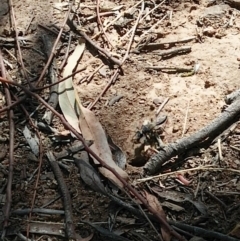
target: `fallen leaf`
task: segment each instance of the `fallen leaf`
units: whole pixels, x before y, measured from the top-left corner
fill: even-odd
[[[36,135],[34,136],[36,137],[32,137],[31,131],[29,130],[27,126],[25,126],[23,130],[23,134],[27,141],[32,151],[35,155],[36,156],[38,156],[39,152],[39,141]]]
[[[79,107],[76,101],[75,90],[72,81],[72,77],[68,77],[64,82],[59,83],[59,104],[63,114],[65,118],[72,127],[80,133],[79,124]],[[72,74],[73,71],[77,65],[85,49],[85,40],[84,42],[83,40],[79,42],[71,56],[68,58],[68,62],[66,66],[63,71],[63,78],[64,78]]]
[[[100,123],[95,116],[93,112],[86,108],[84,108],[79,102],[81,112],[79,121],[80,127],[83,137],[87,140],[93,140],[94,142],[91,146],[92,151],[101,158],[104,162],[115,170],[123,179],[127,180],[129,178],[128,177],[127,173],[120,168],[116,164],[113,160],[112,154],[109,146],[105,132],[102,127]],[[124,187],[122,183],[112,172],[107,169],[103,167],[100,167],[99,170],[103,176],[107,178],[116,185],[121,188]],[[99,164],[99,163],[94,157],[93,159],[95,164]]]
[[[174,211],[179,212],[184,211],[186,210],[182,207],[178,205],[165,201],[163,203],[162,201],[162,206],[165,207],[166,207]]]
[[[240,224],[239,222],[229,234],[230,235],[235,237],[240,238]]]
[[[156,187],[152,187],[151,190],[160,197],[163,198],[167,200],[171,200],[171,201],[180,203],[184,202],[188,202],[192,203],[199,212],[205,216],[209,215],[208,214],[206,206],[200,201],[193,201],[193,195],[184,193],[171,190],[162,191],[160,190]]]
[[[157,198],[153,195],[148,193],[148,192],[145,191],[143,192],[145,197],[148,202],[148,203],[156,212],[160,214],[161,217],[167,221],[167,219],[164,211],[163,210],[161,205]],[[164,241],[170,241],[172,236],[172,235],[163,228],[161,226],[161,230],[162,236]]]
[[[90,164],[89,161],[89,157],[87,152],[86,151],[82,151],[77,153],[73,156],[76,164],[79,169],[82,180],[90,187],[95,191],[105,195],[107,195],[107,193],[103,184],[100,178],[98,173],[95,170]]]
[[[110,146],[111,151],[113,156],[113,159],[118,166],[122,169],[124,170],[126,166],[126,156],[120,147],[117,146],[113,141],[109,135],[107,135],[107,139]]]

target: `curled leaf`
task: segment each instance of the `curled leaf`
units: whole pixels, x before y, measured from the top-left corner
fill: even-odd
[[[83,137],[88,140],[93,140],[94,142],[90,148],[92,149],[94,153],[98,155],[105,163],[114,169],[122,178],[126,180],[128,177],[127,173],[120,168],[116,164],[113,160],[112,154],[109,146],[108,143],[106,135],[100,123],[95,116],[93,112],[86,108],[84,108],[81,104],[80,107],[80,127]],[[101,173],[103,175],[116,185],[119,187],[123,187],[122,183],[112,172],[107,169],[103,167],[100,167],[99,170]],[[94,163],[99,164],[99,162],[94,158],[93,157]]]
[[[59,83],[59,104],[63,114],[65,118],[73,128],[77,130],[80,134],[79,123],[79,107],[76,101],[75,92],[76,94],[72,81],[72,77],[68,77],[64,82]],[[67,77],[67,76],[71,75],[83,53],[85,48],[85,43],[86,42],[82,41],[77,46],[72,54],[68,59],[68,62],[63,72],[63,78]]]

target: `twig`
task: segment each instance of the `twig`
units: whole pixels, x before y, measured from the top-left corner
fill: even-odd
[[[28,33],[29,27],[30,29],[31,24],[35,17],[34,14],[31,18],[31,19],[28,24],[25,30],[25,34]],[[33,14],[33,13],[32,12],[32,14]]]
[[[50,87],[50,96],[48,100],[49,105],[53,107],[54,108],[56,108],[58,103],[58,84],[57,84]],[[52,61],[49,67],[48,75],[50,80],[50,83],[56,83],[57,81],[57,68],[56,59],[53,57]],[[43,35],[42,38],[42,40],[44,44],[44,51],[48,60],[49,56],[50,57],[52,46],[50,39],[47,35]],[[51,124],[53,117],[53,113],[47,109],[46,110],[44,114],[43,119],[49,125]]]
[[[60,73],[63,69],[66,63],[69,53],[71,42],[72,38],[72,34],[70,33],[69,37],[68,44],[65,54],[64,59],[61,64],[59,68]]]
[[[141,22],[149,15],[153,12],[165,2],[167,0],[163,0],[163,1],[152,9],[150,9],[152,10],[148,12],[140,19],[139,23],[143,23]],[[132,29],[126,33],[121,39],[120,41],[123,41],[132,31]]]
[[[212,165],[207,165],[209,166],[201,166],[194,168],[187,169],[181,170],[176,171],[162,174],[157,175],[145,178],[139,179],[137,179],[137,182],[144,182],[158,178],[167,177],[165,176],[175,175],[180,173],[184,173],[194,171],[200,171],[198,170],[205,171],[224,171],[236,173],[240,174],[240,170],[236,170],[231,168],[222,168],[212,167]]]
[[[143,217],[145,217],[145,218],[148,222],[159,238],[160,241],[164,241],[163,240],[161,236],[157,230],[148,216],[142,208],[140,204],[135,201],[130,195],[129,193],[125,191],[125,193],[135,205],[137,205],[141,212]]]
[[[235,150],[240,152],[240,148],[234,147],[236,146],[229,145],[231,148]]]
[[[49,209],[43,208],[35,208],[33,209],[27,208],[25,209],[20,209],[12,211],[12,214],[19,215],[25,215],[31,213],[29,212],[36,213],[48,214],[55,215],[63,215],[64,213],[64,211],[62,210]]]
[[[42,144],[41,137],[37,128],[31,120],[31,118],[30,117],[30,122],[33,128],[34,128],[39,141],[39,152],[38,161],[39,165],[38,166],[38,170],[35,184],[34,189],[31,205],[31,210],[32,210],[34,206],[37,193],[37,189],[40,178],[41,169],[43,160],[43,149]],[[28,222],[27,227],[27,237],[29,237],[30,222]],[[29,215],[28,220],[30,221],[32,216],[32,212],[30,212]]]
[[[92,39],[88,37],[86,33],[79,28],[78,27],[73,20],[74,19],[68,19],[67,23],[72,31],[83,37],[83,38],[95,48],[104,56],[108,59],[113,63],[119,66],[121,65],[121,61],[112,56],[111,55],[110,53],[96,44]]]
[[[157,235],[160,241],[164,241],[163,240],[160,234],[155,227],[151,221],[142,208],[138,203],[138,206],[141,211],[143,215],[146,219],[150,225]]]
[[[0,109],[0,113],[1,113],[11,110],[14,106],[18,105],[26,99],[26,96],[23,97],[18,99],[18,101],[13,102],[15,103],[10,104],[5,107]]]
[[[9,3],[11,11],[12,22],[14,26],[16,42],[19,56],[20,65],[21,65],[24,77],[27,81],[29,86],[30,86],[31,89],[32,85],[28,78],[25,66],[23,62],[21,49],[18,38],[18,32],[16,22],[15,15],[14,11],[13,4],[12,0],[9,0]]]
[[[157,43],[151,43],[140,45],[139,46],[140,49],[151,48],[151,47],[157,49],[155,48],[160,47],[166,45],[174,45],[180,43],[184,43],[189,42],[196,39],[196,38],[194,35],[193,37],[189,37],[184,39],[169,41]]]
[[[115,15],[115,12],[101,12],[103,13],[99,13],[100,18],[102,16],[108,16]],[[92,15],[88,17],[86,17],[86,20],[90,21],[96,19],[97,17],[97,15]],[[101,30],[100,29],[101,32],[100,33],[103,31]],[[105,32],[105,29],[104,30]]]
[[[162,104],[161,104],[156,112],[156,116],[158,116],[160,112],[167,103],[168,102],[170,98],[168,97],[167,97]]]
[[[163,163],[175,156],[183,152],[185,152],[190,148],[192,148],[197,145],[202,144],[207,141],[213,139],[222,131],[232,124],[240,113],[240,99],[238,99],[230,105],[220,116],[216,118],[209,124],[197,132],[188,137],[181,138],[175,142],[171,143],[166,146],[155,155],[153,155],[144,167],[144,171],[151,175],[159,171]]]
[[[130,39],[127,50],[120,64],[120,68],[123,65],[128,57],[131,47],[134,37],[136,29],[139,23],[139,21],[144,9],[144,1],[142,1],[142,5],[141,10],[138,16],[136,23],[133,28],[133,32]],[[87,108],[92,109],[98,101],[104,94],[113,83],[115,83],[116,80],[119,74],[120,70],[121,69],[117,69],[114,73],[109,82],[105,87],[103,90],[95,100],[95,101]]]
[[[187,108],[184,120],[183,130],[182,133],[182,137],[183,137],[186,131],[186,127],[187,123],[188,115],[190,102],[188,100]]]
[[[103,64],[101,64],[87,77],[86,82],[89,83],[90,83],[90,82],[95,74],[105,65]],[[85,81],[81,82],[82,83]]]
[[[19,232],[16,233],[16,234],[18,237],[19,238],[24,241],[31,241],[33,240],[29,239],[25,236]]]
[[[206,193],[216,201],[223,207],[224,211],[226,211],[228,207],[227,206],[227,205],[218,198],[215,196],[210,192],[206,190],[205,193]]]
[[[52,84],[46,85],[43,87],[39,87],[34,90],[36,91],[40,91],[46,89],[59,83],[64,81],[70,77],[71,77],[80,72],[86,69],[86,66],[83,66],[82,68],[63,78],[56,82]],[[6,107],[0,109],[0,113],[2,113],[11,109],[15,106],[18,105],[26,99],[26,96],[23,97],[18,99],[18,100],[11,104],[6,106]]]
[[[99,12],[100,8],[100,0],[97,0],[96,7],[97,16],[97,20],[99,24],[101,30],[105,36],[107,41],[112,47],[113,48],[114,48],[113,44],[112,44],[107,35],[103,27],[103,26],[100,15],[100,10]]]
[[[72,8],[72,3],[70,3],[68,12],[67,13],[64,20],[60,30],[53,46],[51,53],[45,66],[39,78],[36,83],[35,88],[38,87],[39,84],[45,75],[51,63],[55,53],[55,50],[60,39],[65,25],[68,19],[70,12]]]
[[[123,65],[127,58],[129,54],[132,44],[135,34],[135,32],[139,23],[141,17],[143,13],[145,4],[144,5],[144,1],[143,0],[141,7],[141,9],[139,13],[138,17],[134,26],[132,30],[132,34],[130,39],[129,42],[127,50],[125,55],[121,63],[121,67]]]
[[[71,197],[69,193],[68,188],[65,182],[61,171],[57,161],[56,162],[54,155],[53,156],[52,152],[47,152],[47,156],[59,186],[63,199],[64,208],[65,214],[66,230],[66,234],[70,241],[71,239],[76,241],[76,236],[74,224],[73,219],[72,210],[72,206]]]
[[[8,225],[12,201],[12,186],[13,176],[14,156],[14,141],[15,127],[13,119],[14,115],[13,110],[9,109],[11,110],[8,110],[9,130],[9,170],[7,183],[6,194],[6,201],[3,210],[4,215],[3,228],[5,229],[2,235],[3,239],[5,235],[6,228]],[[6,101],[9,106],[12,103],[11,98],[10,92],[8,88],[8,84],[7,83],[3,84],[6,97]],[[1,73],[3,78],[6,78],[6,73],[4,65],[3,60],[1,49],[0,50],[0,65]]]
[[[219,159],[219,160],[221,163],[223,159],[221,145],[221,139],[219,138],[217,143],[218,147]]]
[[[45,106],[49,109],[62,121],[63,125],[75,135],[82,142],[84,146],[86,151],[94,158],[105,168],[112,172],[123,184],[127,190],[133,194],[136,198],[138,198],[149,211],[154,214],[154,215],[167,231],[171,233],[174,237],[181,241],[186,241],[186,239],[180,235],[168,224],[166,220],[161,217],[161,215],[155,211],[155,209],[150,206],[145,198],[134,188],[124,179],[123,179],[119,173],[115,171],[115,169],[111,167],[107,164],[97,155],[93,152],[91,148],[89,148],[83,137],[67,122],[66,122],[65,118],[61,115],[54,109],[45,101],[38,95],[37,94],[30,91],[26,88],[17,83],[9,81],[1,77],[0,76],[0,81],[4,83],[11,84],[20,88],[27,94],[28,94],[34,97]]]
[[[125,12],[121,13],[111,22],[104,28],[105,32],[107,29],[107,28],[114,24],[115,22],[123,16],[124,16],[124,15],[126,11]],[[136,7],[145,0],[141,0],[129,9],[127,11],[130,11]],[[100,32],[99,32],[92,37],[92,39],[94,39],[99,36],[102,32],[101,30]]]
[[[159,70],[166,73],[180,73],[193,71],[193,68],[185,68],[175,67],[159,66],[146,66],[143,68],[147,69],[152,70],[150,69],[155,70]]]
[[[155,26],[157,26],[169,15],[166,15],[168,14],[164,15],[164,17],[158,21],[147,31],[142,35],[136,46],[139,46],[144,39],[146,35],[154,29],[157,27]]]
[[[116,69],[109,82],[102,91],[97,97],[94,101],[94,102],[89,105],[88,108],[89,109],[91,110],[102,96],[103,96],[108,89],[116,80],[119,74],[120,70],[118,69]]]
[[[58,195],[57,197],[52,200],[51,200],[47,203],[41,206],[41,208],[44,208],[48,206],[56,201],[61,198],[61,195]]]
[[[160,52],[155,52],[153,53],[163,57],[176,55],[179,54],[187,53],[191,52],[191,47],[189,46],[184,46],[180,47],[173,49],[168,50],[164,50]]]
[[[147,12],[140,21],[141,22],[149,15],[153,12],[159,7],[162,5],[163,5],[163,3],[167,0],[164,0],[152,9],[150,10],[152,11]]]

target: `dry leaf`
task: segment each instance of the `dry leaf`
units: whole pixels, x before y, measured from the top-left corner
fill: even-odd
[[[87,237],[83,238],[79,235],[77,235],[77,241],[90,241],[92,239],[94,234],[93,233],[91,234]]]
[[[112,153],[113,159],[118,166],[122,169],[124,170],[126,167],[126,163],[127,161],[125,153],[122,150],[122,149],[115,144],[109,135],[107,135],[107,139]]]
[[[240,238],[240,224],[239,222],[229,234],[230,235],[235,237]]]
[[[32,151],[35,155],[36,156],[38,156],[39,152],[39,140],[37,136],[35,134],[33,138],[31,131],[30,131],[26,125],[23,130],[23,134],[27,141]]]
[[[72,77],[69,77],[69,78],[59,84],[59,104],[63,114],[65,118],[72,127],[80,133],[79,124],[79,107],[76,101],[75,94],[76,92],[73,85],[72,81]],[[80,42],[79,42],[72,55],[68,58],[68,62],[63,72],[63,78],[67,77],[67,76],[71,75],[83,53],[85,48],[85,42],[84,41]]]
[[[95,116],[93,112],[86,108],[84,108],[81,104],[80,107],[81,111],[79,120],[80,124],[80,128],[83,136],[86,140],[93,140],[94,142],[90,148],[91,148],[93,152],[101,158],[106,164],[115,169],[115,170],[122,178],[126,180],[128,177],[127,173],[120,168],[116,164],[113,160],[112,154],[109,146],[108,143],[106,135],[100,123]],[[123,187],[123,185],[119,179],[110,171],[103,167],[100,167],[99,170],[102,174],[103,175],[119,187]],[[94,157],[93,159],[96,164],[100,164],[99,163]]]
[[[154,195],[147,193],[149,192],[144,191],[144,195],[146,199],[147,200],[149,205],[154,209],[155,209],[157,213],[159,213],[162,218],[166,220],[166,216],[159,201],[158,200]],[[170,241],[172,236],[171,235],[170,233],[165,230],[165,229],[161,227],[161,231],[162,235],[164,241]]]
[[[101,180],[99,175],[94,168],[90,165],[89,161],[89,157],[87,152],[86,151],[82,151],[77,153],[73,156],[76,164],[79,169],[81,178],[85,183],[95,191],[105,195],[107,195],[107,193],[103,184]]]

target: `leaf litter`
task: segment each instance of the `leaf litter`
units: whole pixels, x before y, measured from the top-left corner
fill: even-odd
[[[91,136],[91,138],[86,140],[92,140],[95,144],[95,139],[101,139],[103,132],[99,133],[99,138],[95,136],[95,127],[90,127],[87,120],[99,122],[95,119],[101,118],[96,129],[99,130],[99,124],[104,126],[111,134],[124,151],[127,151],[128,160],[131,155],[129,149],[134,149],[127,138],[131,138],[134,134],[135,127],[137,122],[142,123],[146,116],[152,113],[149,109],[155,112],[155,107],[151,106],[153,97],[166,96],[171,96],[167,106],[160,110],[164,113],[163,117],[168,117],[165,122],[163,127],[164,131],[165,143],[171,143],[171,140],[177,139],[181,129],[181,121],[184,116],[186,105],[185,99],[188,88],[192,91],[188,94],[193,97],[188,120],[188,125],[187,134],[202,125],[208,122],[211,117],[221,110],[215,108],[222,107],[221,99],[227,92],[231,92],[236,87],[232,80],[235,74],[232,76],[230,70],[227,77],[228,81],[227,88],[221,84],[226,82],[222,72],[229,72],[221,69],[228,68],[234,71],[235,62],[230,63],[231,66],[225,66],[228,61],[224,61],[224,66],[217,71],[222,77],[220,83],[211,78],[215,75],[211,72],[217,65],[212,63],[211,68],[207,70],[208,62],[215,55],[211,51],[215,49],[211,47],[211,49],[206,48],[206,51],[202,51],[202,46],[207,46],[202,42],[201,44],[197,43],[193,43],[192,53],[180,57],[178,56],[164,62],[170,66],[179,66],[179,62],[186,68],[193,65],[194,60],[193,54],[197,51],[201,51],[197,57],[200,57],[201,67],[198,73],[193,76],[187,75],[185,79],[176,72],[174,76],[170,74],[166,75],[155,71],[139,71],[142,66],[135,68],[139,63],[143,65],[146,62],[151,62],[150,65],[155,65],[162,61],[155,56],[148,53],[150,57],[145,59],[145,54],[140,47],[138,50],[142,53],[138,55],[131,55],[130,61],[124,67],[124,76],[119,77],[121,81],[113,87],[120,93],[124,93],[124,98],[118,104],[107,106],[102,108],[102,101],[100,101],[93,110],[95,114],[94,118],[88,117],[92,115],[83,111],[86,114],[87,118],[81,116],[76,103],[76,86],[72,85],[73,80],[72,78],[69,86],[65,85],[64,89],[67,90],[70,86],[70,90],[67,96],[68,107],[73,110],[69,115],[67,107],[63,107],[62,111],[66,119],[69,118],[69,123],[80,132],[81,128],[80,123],[86,122],[83,126],[87,126],[87,130],[85,136]],[[183,215],[191,214],[189,210],[180,207],[188,207],[190,201],[193,211],[192,215],[196,218],[199,213],[203,215],[207,212],[210,214],[208,222],[199,224],[206,227],[211,226],[219,230],[224,226],[222,214],[218,207],[217,202],[224,200],[228,204],[238,203],[239,199],[237,195],[239,195],[237,182],[238,174],[230,175],[226,175],[221,166],[221,171],[208,172],[205,169],[198,181],[196,177],[196,172],[192,173],[187,173],[186,178],[178,175],[177,177],[166,176],[160,180],[153,180],[146,184],[146,186],[140,185],[136,186],[140,190],[147,188],[153,190],[155,185],[162,188],[161,192],[162,196],[156,195],[158,200],[154,200],[148,195],[146,197],[153,207],[155,204],[155,209],[160,210],[160,206],[163,206],[165,211],[171,219],[181,220],[185,220]],[[202,24],[210,24],[209,19],[199,20],[194,19],[200,8],[206,7],[200,3],[190,1],[179,4],[175,2],[170,5],[163,6],[156,12],[146,17],[146,20],[151,23],[162,17],[162,10],[164,14],[173,7],[175,15],[169,22],[167,18],[165,23],[161,26],[164,33],[170,37],[171,30],[175,28],[173,38],[175,39],[179,29],[181,33],[186,34],[186,29],[188,30],[187,34],[192,34],[191,29],[192,26],[185,28],[185,24],[189,26],[196,20],[200,29]],[[181,167],[188,168],[193,166],[205,165],[211,163],[210,159],[214,158],[215,163],[219,161],[222,166],[227,165],[228,167],[238,169],[239,163],[238,133],[233,132],[226,138],[231,144],[232,152],[229,151],[227,143],[218,141],[218,148],[213,147],[210,154],[201,150],[197,157],[189,154],[191,156]],[[99,164],[95,161],[96,166],[92,165],[91,160],[88,163],[85,158],[81,158],[85,161],[81,162],[80,175],[84,182],[90,186],[94,190],[100,187],[98,192],[103,192],[104,175],[102,176],[96,171]],[[106,213],[104,208],[106,207],[105,199],[93,197],[94,201],[87,199],[91,196],[91,192],[78,195],[77,193],[73,205],[78,206],[79,202],[83,200],[90,206],[87,210],[91,210],[92,203],[96,202],[92,212],[96,222],[105,218],[94,213],[97,209],[101,210],[101,215]],[[101,79],[97,73],[89,87],[93,87],[94,90],[81,97],[91,101],[95,98],[96,94],[100,92],[98,87],[101,87],[108,75],[103,75]],[[201,37],[207,44],[216,46],[216,50],[224,55],[224,51],[218,49],[218,46],[226,40],[223,34],[218,43],[214,37],[219,38],[219,33],[215,30],[216,26],[210,39],[205,38],[206,30]],[[122,170],[126,165],[126,159],[123,158],[122,152],[115,148],[120,154],[120,164],[114,161],[116,159],[111,157],[111,151],[113,156],[114,155],[111,143],[104,141],[104,146],[110,146],[110,151],[107,149],[109,161],[115,167],[120,166]],[[232,224],[225,230],[229,230],[235,227],[230,234],[238,238],[238,225],[232,225],[237,217],[238,212],[232,212],[232,217],[228,216],[231,219],[228,224]],[[46,195],[38,200],[46,199],[49,186],[51,190],[49,193],[55,188],[54,182],[49,181],[48,185],[41,184]],[[140,172],[138,168],[127,165],[127,171],[131,173],[131,178],[135,178],[135,174],[139,178]],[[74,65],[65,70],[65,76],[74,70],[78,58],[85,54],[84,49],[81,55],[75,54],[75,60],[73,61]],[[163,169],[164,172],[173,171],[171,164],[179,158],[183,158],[181,156],[168,161]],[[175,195],[170,192],[166,194],[166,199],[169,203],[164,202],[159,205],[159,200],[165,199],[163,196],[166,189],[170,189],[177,190],[179,194]],[[109,30],[108,34],[113,43],[118,37],[114,28]],[[149,46],[159,39],[159,34],[156,38],[143,39],[147,42],[140,41],[144,46],[148,46],[148,41],[150,40]],[[177,15],[182,12],[186,13],[187,21],[178,23]],[[210,189],[214,194],[215,201],[205,197],[205,189]],[[228,42],[225,46],[229,55],[234,56],[236,48],[234,48],[234,53],[231,53],[232,43]],[[123,34],[131,27],[131,21],[124,25],[120,25]],[[220,161],[217,159],[217,150],[222,146],[223,155]],[[61,152],[62,143],[55,144],[54,148]],[[151,12],[152,3],[148,1],[146,12]],[[141,25],[137,33],[144,33],[144,26]],[[203,52],[209,53],[210,55],[201,59]],[[82,187],[75,181],[76,187],[78,184],[78,191],[82,192]],[[102,17],[107,21],[102,21],[105,27],[108,23],[108,18]],[[97,153],[103,147],[96,144]],[[238,21],[239,16],[234,14],[234,18],[230,19]],[[228,210],[234,210],[234,204],[233,207],[225,205]],[[203,90],[204,94],[200,100],[198,95]],[[141,38],[141,34],[136,36],[136,43]],[[170,207],[179,213],[169,212]],[[186,197],[188,193],[194,194],[194,197]],[[196,85],[202,86],[196,93]],[[112,96],[106,93],[106,99],[110,99]],[[218,220],[213,226],[210,220]],[[225,31],[229,33],[233,29],[230,27]],[[174,44],[174,41],[163,41],[166,43]],[[135,15],[131,14],[130,18],[134,21]],[[69,180],[67,174],[65,178],[69,181],[69,186],[72,186]],[[172,204],[178,200],[178,207]],[[157,43],[161,45],[167,48],[167,44]],[[27,163],[27,171],[32,164]],[[182,194],[186,194],[182,199],[178,197]],[[99,38],[97,43],[104,45]],[[222,89],[218,94],[213,91]],[[196,197],[202,197],[201,203]],[[25,170],[19,165],[23,174]],[[144,232],[148,233],[150,231],[144,228]],[[89,218],[89,212],[86,212],[86,217]],[[179,12],[179,6],[184,8]],[[119,8],[117,14],[122,14]],[[116,178],[111,181],[116,184]],[[50,144],[46,148],[53,148]],[[147,87],[152,86],[154,91]],[[84,27],[84,21],[80,18]],[[46,142],[50,140],[46,136]],[[126,7],[122,6],[124,12]],[[135,79],[133,84],[131,78]],[[107,7],[104,9],[113,10]],[[145,60],[141,62],[141,57]],[[197,107],[193,104],[197,102]],[[176,182],[178,179],[182,183]],[[165,184],[161,186],[161,181]],[[134,5],[131,1],[130,6]],[[228,11],[227,15],[232,13]],[[80,211],[84,213],[85,209]],[[154,240],[150,234],[151,240]],[[218,97],[220,92],[221,98]],[[215,156],[211,156],[212,152]],[[70,178],[72,180],[72,172]],[[104,174],[109,178],[108,174]],[[69,5],[64,4],[64,7]],[[65,100],[62,97],[62,102]],[[105,134],[105,139],[108,139]],[[200,172],[200,169],[195,171]],[[189,177],[192,182],[189,182]],[[130,232],[125,235],[130,235]],[[168,237],[163,238],[168,240]],[[203,30],[206,29],[204,25]],[[233,40],[235,37],[231,36]],[[201,47],[197,48],[199,44]],[[69,60],[71,63],[71,56]],[[106,119],[106,112],[108,116]],[[24,188],[20,190],[23,192]],[[80,220],[76,219],[78,223]],[[26,189],[31,187],[27,186]],[[94,8],[96,6],[92,4]],[[84,88],[85,86],[80,86]]]

